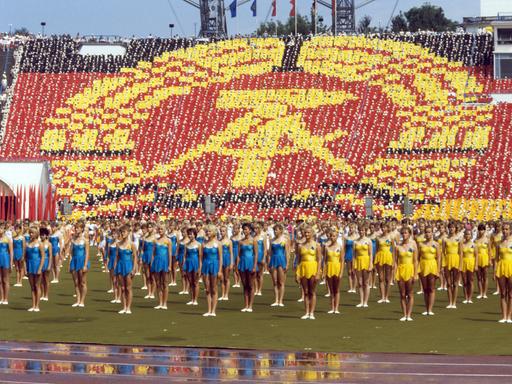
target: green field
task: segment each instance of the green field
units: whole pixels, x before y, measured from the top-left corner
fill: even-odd
[[[422,295],[415,295],[416,303],[412,322],[400,322],[401,313],[395,285],[390,304],[377,304],[377,290],[372,290],[369,307],[364,309],[355,308],[359,295],[346,293],[346,280],[342,292],[341,315],[328,315],[329,301],[324,297],[325,285],[320,287],[315,321],[298,319],[304,312],[302,304],[296,301],[299,291],[292,278],[288,278],[285,308],[272,308],[268,305],[274,301],[270,277],[266,274],[264,295],[255,299],[254,313],[241,313],[243,299],[240,289],[232,289],[230,302],[219,302],[216,318],[202,318],[206,304],[203,292],[198,307],[185,306],[190,297],[176,294],[180,287],[172,287],[168,311],[153,310],[154,301],[142,299],[146,292],[139,289],[142,281],[139,275],[135,279],[133,315],[119,315],[120,304],[111,304],[108,289],[108,275],[100,272],[97,261],[89,275],[89,291],[85,308],[71,308],[73,291],[70,273],[63,273],[60,285],[51,285],[50,302],[41,302],[41,313],[33,313],[25,311],[30,305],[30,293],[27,279],[22,288],[11,288],[10,305],[0,307],[0,340],[80,342],[115,344],[220,347],[261,349],[354,352],[399,352],[455,354],[511,354],[509,339],[512,334],[512,325],[496,322],[500,317],[498,296],[490,295],[488,300],[475,300],[473,305],[458,304],[458,310],[446,310],[446,292],[440,292],[434,309],[436,316],[422,317],[423,305]],[[493,283],[489,291],[494,292]]]

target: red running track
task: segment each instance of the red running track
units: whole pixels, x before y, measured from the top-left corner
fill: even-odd
[[[0,383],[132,383],[145,382],[149,383],[178,382],[214,382],[223,381],[280,383],[285,382],[402,383],[421,382],[450,384],[455,383],[503,383],[512,382],[512,356],[463,356],[404,354],[365,354],[310,352],[294,352],[181,348],[116,346],[72,344],[0,342]]]

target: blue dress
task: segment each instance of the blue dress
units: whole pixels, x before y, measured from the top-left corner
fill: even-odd
[[[12,268],[11,267],[8,243],[4,241],[0,241],[0,268],[8,269]]]
[[[170,237],[171,244],[172,254],[171,256],[176,257],[177,244],[177,240],[176,235],[172,234]]]
[[[197,237],[196,240],[198,242],[201,244],[203,244],[205,240],[205,238],[201,236],[202,237]]]
[[[288,268],[287,267],[287,264],[285,248],[285,244],[284,242],[280,243],[276,243],[272,242],[271,245],[272,254],[271,255],[269,264],[269,268],[276,268],[280,267],[284,269]]]
[[[45,259],[43,265],[42,272],[44,272],[48,271],[50,266],[50,262],[49,247],[45,246],[44,247]]]
[[[203,260],[201,273],[207,275],[217,275],[219,272],[219,255],[217,247],[203,247]]]
[[[262,263],[264,262],[263,257],[264,259],[264,240],[259,240],[257,241],[258,247],[258,263]]]
[[[199,248],[192,248],[186,247],[186,251],[187,253],[185,262],[183,267],[185,272],[190,272],[188,273],[197,272],[199,269]]]
[[[252,244],[240,244],[240,252],[238,268],[242,273],[247,271],[252,272],[254,267],[254,248]],[[256,272],[258,269],[257,264],[256,266]]]
[[[164,244],[156,243],[156,246],[154,258],[150,268],[150,271],[154,273],[164,272],[168,272],[169,268],[169,256],[168,245]]]
[[[115,243],[111,242],[108,247],[107,249],[108,261],[107,267],[109,270],[113,270],[114,268],[116,258],[117,254],[117,246]]]
[[[227,268],[231,266],[232,264],[231,260],[231,256],[229,248],[229,245],[227,245],[223,244],[222,249],[222,263],[223,268]]]
[[[374,259],[377,251],[377,240],[375,239],[371,239],[372,245],[372,260]]]
[[[118,248],[118,259],[115,270],[115,275],[120,275],[125,277],[131,273],[133,269],[133,259],[132,261],[133,253],[131,249]]]
[[[85,263],[86,254],[85,249],[85,241],[83,244],[79,244],[72,242],[71,250],[70,271],[80,271],[84,269]],[[88,261],[87,268],[88,270],[90,267],[90,261]]]
[[[232,240],[232,247],[233,259],[233,263],[236,263],[238,257],[239,251],[239,240]]]
[[[109,261],[109,258],[110,246],[114,241],[114,239],[110,237],[107,236],[106,239],[105,244],[105,248],[103,254],[104,260],[102,261]],[[109,269],[111,268],[109,267],[108,267]]]
[[[353,258],[353,251],[354,241],[349,239],[346,239],[345,244],[345,254],[344,258],[345,262],[351,262]]]
[[[177,252],[176,259],[179,264],[182,264],[183,262],[185,249],[185,245],[184,243],[180,243],[178,246],[178,250]]]
[[[60,238],[57,236],[50,236],[49,239],[49,241],[52,246],[52,256],[55,257],[60,251]]]
[[[13,242],[13,253],[14,259],[15,261],[19,261],[22,260],[23,256],[23,239],[19,238],[20,239],[14,239]]]
[[[26,261],[27,273],[30,274],[38,274],[39,267],[41,262],[41,256],[39,247],[39,243],[34,244],[36,245],[31,246],[27,245],[26,248]]]
[[[143,263],[147,264],[149,265],[153,256],[154,244],[154,242],[148,241],[144,241],[143,244],[143,250],[142,259]]]

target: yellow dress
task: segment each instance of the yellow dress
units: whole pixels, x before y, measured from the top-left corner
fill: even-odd
[[[318,264],[316,256],[316,248],[310,249],[312,248],[307,248],[303,246],[299,246],[300,262],[297,268],[296,274],[300,278],[304,278],[309,279],[317,274],[318,268]]]
[[[424,235],[421,234],[415,237],[416,244],[417,243],[419,245],[425,242],[426,240],[424,236]]]
[[[496,244],[498,244],[501,242],[502,238],[502,233],[495,235],[492,239],[493,246],[491,248],[491,256],[493,259],[496,258]]]
[[[404,251],[400,249],[397,249],[398,253],[398,263],[396,272],[395,277],[396,280],[407,281],[411,280],[414,276],[414,271],[413,252],[412,250],[408,251]]]
[[[454,241],[446,239],[445,242],[445,257],[446,263],[445,267],[449,270],[454,269],[459,269],[460,262],[459,249],[459,245],[458,241]]]
[[[377,239],[377,251],[375,257],[375,265],[379,265],[382,266],[386,265],[393,266],[393,256],[391,250],[391,241],[388,239]]]
[[[341,272],[340,251],[339,248],[334,250],[327,250],[326,275],[329,278],[334,276],[337,277],[339,276]]]
[[[443,238],[441,238],[437,241],[440,247],[441,251],[441,267],[444,268],[446,267],[446,260],[445,251],[443,247]]]
[[[508,278],[512,277],[512,246],[508,247],[503,246],[499,246],[498,253],[498,261],[496,267],[496,277],[501,278],[499,277],[504,277]]]
[[[355,244],[354,249],[355,247],[355,257],[353,262],[353,266],[354,270],[360,271],[365,270],[370,270],[370,264],[369,247],[372,245],[364,244]]]
[[[478,266],[481,267],[487,267],[490,265],[489,250],[489,243],[484,241],[480,242],[476,243],[478,254]]]
[[[462,264],[462,271],[465,272],[469,271],[470,272],[475,272],[476,257],[474,245],[470,245],[472,246],[463,246],[462,251],[463,255]]]
[[[422,244],[419,247],[419,266],[420,274],[425,277],[429,275],[439,276],[437,258],[437,252],[435,247]]]

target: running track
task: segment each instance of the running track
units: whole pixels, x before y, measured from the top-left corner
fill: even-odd
[[[280,383],[285,382],[382,383],[408,383],[412,382],[445,383],[501,383],[512,382],[512,357],[502,356],[457,356],[435,355],[329,353],[302,352],[254,351],[213,349],[115,346],[71,344],[0,342],[0,383],[7,383],[136,383],[140,382],[159,383],[174,381],[204,382],[225,381],[251,382],[255,381]]]

